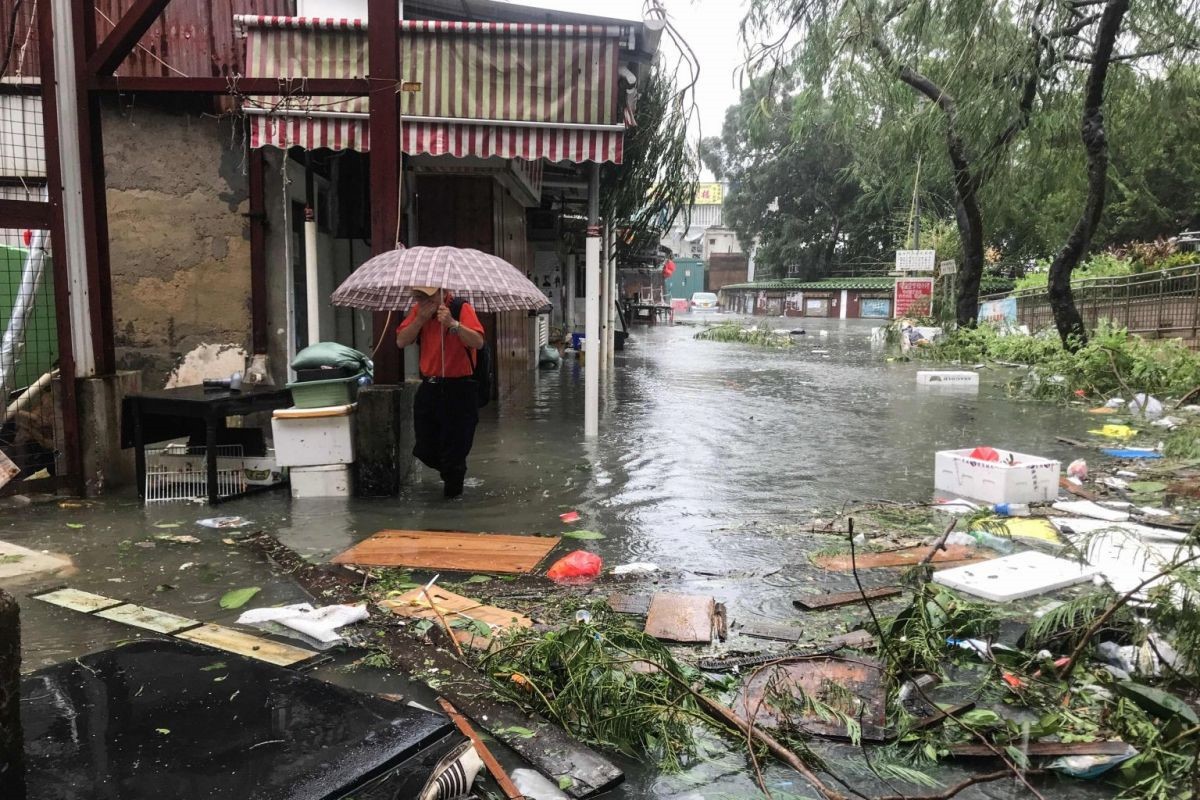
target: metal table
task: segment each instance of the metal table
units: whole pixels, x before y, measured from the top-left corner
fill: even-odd
[[[221,498],[218,493],[218,469],[217,454],[218,432],[223,429],[227,418],[289,407],[293,405],[290,390],[271,387],[256,387],[235,391],[220,388],[210,389],[197,385],[130,395],[124,399],[122,419],[122,448],[135,447],[136,467],[139,497],[145,497],[146,462],[145,445],[192,435],[202,424],[205,435],[208,502],[212,505],[272,487],[260,487]]]

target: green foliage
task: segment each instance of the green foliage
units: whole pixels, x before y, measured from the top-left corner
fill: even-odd
[[[1200,427],[1192,425],[1180,428],[1172,432],[1165,441],[1163,452],[1168,458],[1185,460],[1189,461],[1200,460]]]
[[[1026,636],[1026,646],[1039,649],[1054,645],[1060,652],[1068,652],[1076,646],[1080,638],[1087,629],[1108,607],[1116,598],[1111,592],[1094,592],[1069,600],[1044,614],[1032,622]],[[1110,624],[1127,628],[1132,624],[1126,611],[1122,619],[1115,620]]]
[[[705,329],[695,334],[694,338],[698,340],[731,343],[738,343],[777,348],[786,348],[794,346],[789,335],[777,332],[765,325],[759,325],[752,328],[736,323],[722,323]]]
[[[532,712],[539,713],[561,725],[585,742],[616,750],[632,758],[650,761],[665,771],[678,771],[688,757],[696,754],[695,724],[704,720],[694,698],[680,681],[693,681],[699,676],[676,661],[660,642],[624,621],[601,603],[591,607],[592,620],[542,634],[529,630],[518,631],[504,646],[483,658],[483,671],[492,676],[498,693]],[[509,678],[516,673],[524,677],[527,693]]]
[[[1034,336],[1007,335],[990,326],[955,331],[934,346],[916,351],[918,357],[967,363],[998,361],[1024,364],[1034,367],[1025,383],[1018,387],[1022,393],[1045,399],[1066,399],[1079,389],[1094,397],[1124,395],[1129,390],[1147,393],[1162,398],[1182,396],[1200,384],[1200,356],[1176,340],[1146,339],[1103,323],[1096,330],[1087,344],[1073,353],[1066,351],[1051,330]]]
[[[1122,277],[1133,274],[1136,268],[1134,262],[1128,259],[1119,257],[1109,252],[1097,253],[1076,267],[1072,274],[1072,283],[1089,279],[1116,277]],[[1048,263],[1041,262],[1037,268],[1016,281],[1015,290],[1036,289],[1046,289],[1048,280]]]
[[[912,603],[894,617],[881,620],[880,635],[888,641],[887,654],[893,661],[893,666],[901,669],[940,673],[950,651],[946,640],[985,637],[995,632],[998,619],[992,606],[965,600],[937,584],[926,583],[915,593]]]

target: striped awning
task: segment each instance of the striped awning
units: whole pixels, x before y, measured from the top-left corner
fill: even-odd
[[[528,160],[621,162],[625,124],[617,84],[620,47],[632,35],[624,26],[597,26],[425,21],[400,22],[402,73],[402,150],[411,154],[517,158]],[[305,78],[366,78],[369,61],[365,22],[353,20],[242,16],[237,19],[248,35],[246,69],[250,77],[269,77],[299,81]],[[298,96],[245,98],[243,108],[251,117],[251,147],[265,146],[369,150],[368,97],[322,98]]]

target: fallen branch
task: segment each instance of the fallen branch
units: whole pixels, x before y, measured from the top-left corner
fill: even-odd
[[[956,784],[940,794],[923,796],[918,798],[911,795],[892,795],[877,797],[872,800],[948,800],[970,787],[976,785],[1001,780],[1012,775],[1011,771],[1006,769],[972,777]],[[1041,770],[1026,771],[1027,775],[1035,775],[1042,774]]]
[[[942,534],[936,541],[926,556],[919,562],[918,566],[922,566],[931,563],[938,551],[945,549],[945,543],[948,537],[957,525],[957,518],[953,518],[949,523]],[[853,539],[853,527],[851,522],[850,533]],[[864,592],[864,600],[869,599]],[[862,591],[861,584],[858,588]]]

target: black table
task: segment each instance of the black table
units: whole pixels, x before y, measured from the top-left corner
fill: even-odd
[[[237,391],[225,389],[207,389],[202,386],[187,386],[131,395],[124,399],[122,421],[122,448],[135,447],[139,497],[144,497],[146,472],[145,445],[192,435],[201,425],[205,436],[208,502],[212,505],[269,487],[260,487],[223,498],[218,496],[217,463],[218,432],[223,429],[227,418],[292,407],[290,390],[271,387],[255,387]]]

